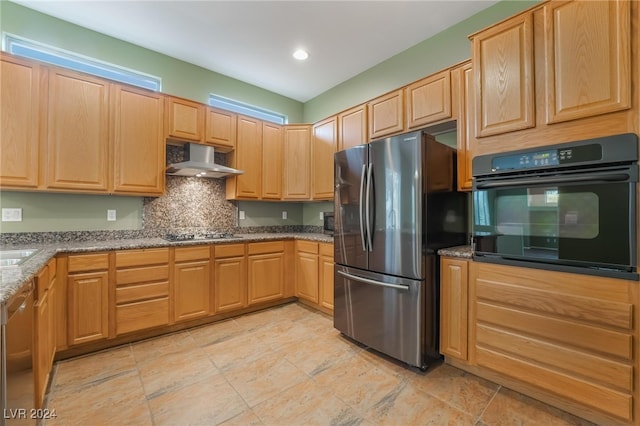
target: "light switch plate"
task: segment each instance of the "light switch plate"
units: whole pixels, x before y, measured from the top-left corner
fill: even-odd
[[[282,219],[287,219],[288,216],[287,211],[282,211]]]
[[[319,219],[322,220],[324,219],[324,212],[320,212],[319,215]]]
[[[245,211],[239,211],[239,218],[240,220],[244,220],[245,218]]]
[[[116,211],[115,209],[108,209],[107,212],[107,221],[116,221],[117,216]]]
[[[22,220],[22,208],[2,208],[2,222],[21,222]]]

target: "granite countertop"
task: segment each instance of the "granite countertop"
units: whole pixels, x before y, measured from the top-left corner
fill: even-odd
[[[443,256],[470,259],[472,258],[473,252],[472,248],[469,244],[464,246],[459,246],[448,248],[438,250],[438,255]]]
[[[0,307],[4,306],[11,298],[25,288],[43,267],[58,253],[83,253],[114,250],[155,248],[160,247],[173,247],[208,244],[221,244],[270,241],[288,239],[296,239],[320,242],[333,243],[333,237],[328,235],[315,233],[306,233],[266,233],[236,234],[231,238],[211,240],[195,240],[172,242],[159,238],[120,239],[116,240],[78,242],[65,242],[42,244],[3,245],[1,249],[40,249],[37,253],[19,266],[8,267],[0,269]]]

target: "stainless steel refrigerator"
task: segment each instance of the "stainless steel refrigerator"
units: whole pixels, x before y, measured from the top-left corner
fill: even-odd
[[[430,358],[438,358],[439,321],[439,261],[436,251],[441,248],[464,244],[467,237],[466,194],[456,192],[456,171],[455,150],[435,140],[433,136],[417,131],[355,147],[335,153],[335,229],[334,236],[335,260],[334,326],[344,334],[369,347],[413,366],[426,369]]]

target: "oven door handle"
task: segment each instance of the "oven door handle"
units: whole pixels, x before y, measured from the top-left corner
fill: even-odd
[[[618,174],[613,174],[597,176],[592,175],[576,176],[546,177],[519,179],[482,182],[476,183],[476,189],[486,189],[521,186],[544,184],[558,184],[583,183],[587,182],[592,183],[606,183],[627,181],[631,179],[631,176],[627,173],[622,173]]]

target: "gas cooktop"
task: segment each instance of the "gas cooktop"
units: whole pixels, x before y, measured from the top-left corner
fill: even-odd
[[[212,233],[168,233],[162,238],[168,241],[178,241],[201,240],[209,240],[226,239],[235,238],[234,234],[225,232],[214,232]]]

